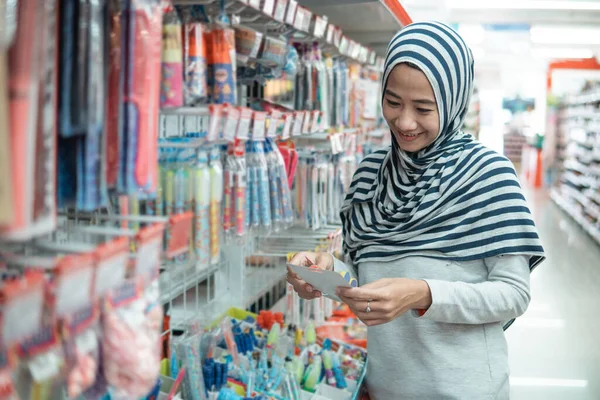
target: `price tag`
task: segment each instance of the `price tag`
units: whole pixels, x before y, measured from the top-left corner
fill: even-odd
[[[298,4],[296,0],[289,0],[286,18],[285,21],[288,24],[294,26],[297,10]]]
[[[232,143],[236,136],[238,124],[240,119],[240,112],[237,107],[229,106],[227,109],[223,132],[224,139]]]
[[[317,110],[316,110],[312,112],[312,122],[310,131],[311,133],[315,133],[319,131],[320,126],[319,122],[320,120],[321,112]]]
[[[263,13],[270,17],[273,17],[273,14],[275,6],[275,0],[264,0],[263,10]]]
[[[268,137],[273,138],[277,136],[277,134],[279,127],[281,123],[282,112],[278,110],[273,110],[270,115],[269,124],[267,134]]]
[[[332,24],[328,24],[327,27],[326,38],[326,42],[333,45],[335,26]]]
[[[342,54],[347,56],[349,54],[348,52],[349,42],[347,37],[346,36],[342,36],[340,41],[340,45],[339,47],[340,51]]]
[[[360,56],[360,45],[353,40],[352,41],[352,52],[349,54],[353,57],[352,58],[358,59]]]
[[[329,135],[330,142],[331,144],[332,154],[338,154],[342,152],[343,152],[343,146],[341,142],[341,134],[336,133]]]
[[[274,19],[280,22],[284,22],[285,20],[287,7],[288,5],[288,0],[277,0],[276,3],[275,7],[274,16],[273,14]]]
[[[56,296],[55,303],[55,310],[56,314],[59,318],[75,312],[81,308],[90,305],[92,301],[92,296],[94,273],[94,260],[91,254],[74,254],[62,257],[56,270],[55,291]]]
[[[265,127],[266,119],[266,112],[254,112],[253,124],[252,139],[255,140],[264,140],[266,133]]]
[[[294,118],[294,114],[291,112],[289,112],[284,114],[284,125],[282,133],[282,140],[286,140],[290,137]]]
[[[310,133],[311,123],[310,112],[306,111],[304,111],[302,116],[303,123],[302,126],[302,134],[306,134]]]
[[[308,9],[298,6],[294,23],[294,27],[299,30],[307,32],[309,31],[312,14]]]
[[[236,138],[242,140],[248,140],[250,133],[250,127],[252,120],[252,110],[248,108],[241,108],[239,123],[238,122]]]
[[[44,278],[42,273],[32,273],[26,277],[20,277],[12,281],[6,281],[2,288],[1,293],[3,300],[2,336],[3,344],[9,347],[23,338],[31,336],[40,330],[44,303]]]
[[[118,238],[98,247],[97,252],[98,261],[96,269],[95,288],[95,293],[97,297],[102,297],[108,291],[118,287],[125,281],[129,257],[129,251],[128,249],[129,243],[127,238]]]
[[[210,121],[210,125],[208,130],[207,139],[209,141],[214,141],[218,139],[221,132],[221,128],[222,124],[221,121],[223,109],[223,105],[210,105],[209,107]]]
[[[375,51],[369,50],[368,60],[369,64],[374,65],[375,65],[376,61],[376,55]]]
[[[144,227],[137,232],[135,239],[136,249],[134,270],[137,276],[147,281],[155,278],[158,274],[161,261],[161,254],[163,246],[162,240],[164,232],[164,224],[160,223],[155,223]],[[169,231],[169,241],[167,244],[167,251],[171,250],[178,239],[177,235],[171,235]],[[174,217],[177,217],[184,214],[178,214]],[[172,216],[169,221],[174,218]]]
[[[192,228],[193,212],[186,212],[181,214],[177,214],[169,218],[168,231],[168,239],[166,255],[168,259],[172,259],[189,251],[189,247]],[[152,246],[156,246],[156,242],[154,242]],[[156,250],[154,249],[154,254],[156,254]],[[139,250],[138,255],[142,252]]]
[[[294,122],[292,132],[292,136],[300,136],[302,133],[302,128],[304,112],[295,112],[294,115]]]
[[[341,44],[342,36],[342,30],[336,27],[334,31],[333,39],[333,43],[336,47],[340,48]]]
[[[249,0],[248,3],[250,6],[258,10],[260,10],[260,0]]]
[[[324,38],[324,37],[326,33],[327,25],[327,19],[317,15],[316,17],[315,15],[314,34],[315,38]]]

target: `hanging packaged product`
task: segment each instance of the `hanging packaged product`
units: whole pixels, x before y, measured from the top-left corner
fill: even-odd
[[[258,61],[262,64],[271,68],[282,68],[285,64],[285,59],[287,52],[287,45],[285,41],[281,40],[268,36],[264,38]]]
[[[129,49],[123,60],[125,64],[124,73],[128,83],[124,95],[124,123],[123,147],[119,191],[129,193],[140,191],[149,194],[154,194],[157,188],[158,130],[158,114],[160,95],[160,84],[161,64],[160,60],[162,31],[162,9],[159,0],[128,0],[126,4],[128,29],[125,39]]]
[[[209,83],[212,79],[211,96],[211,102],[218,104],[228,103],[231,104],[236,104],[236,60],[235,33],[232,29],[217,27],[212,30],[210,36],[212,40],[211,49],[212,59],[208,59],[212,64],[212,78],[209,76]]]
[[[93,2],[88,5],[82,5],[76,1],[70,0],[61,5],[60,10],[61,43],[60,74],[59,136],[58,147],[59,156],[58,193],[59,204],[63,206],[75,206],[83,210],[91,210],[106,205],[107,178],[105,168],[107,157],[104,127],[106,122],[105,107],[106,103],[105,92],[106,67],[104,41],[105,35],[104,2]]]
[[[77,312],[62,319],[62,334],[64,342],[66,367],[66,388],[68,399],[74,399],[93,386],[96,379],[99,363],[99,329],[98,325],[99,319],[99,314],[96,303],[82,308]]]
[[[36,334],[21,341],[17,346],[16,355],[19,359],[14,380],[19,398],[30,400],[50,400],[61,397],[62,388],[58,381],[63,369],[65,362],[64,354],[60,339],[56,320],[50,320],[44,323]]]
[[[107,381],[114,389],[115,395],[124,398],[140,398],[148,394],[154,386],[159,375],[160,357],[160,335],[158,331],[153,329],[146,316],[147,303],[142,292],[143,288],[140,281],[135,280],[126,283],[118,289],[112,291],[108,294],[105,302],[103,319],[104,331],[102,339],[103,371]]]
[[[123,101],[122,97],[124,92],[123,65],[122,58],[124,54],[124,47],[122,41],[122,24],[123,20],[122,13],[123,11],[119,2],[109,1],[107,4],[109,18],[108,23],[108,33],[107,37],[108,41],[107,66],[107,89],[105,131],[106,157],[105,163],[106,167],[106,180],[108,188],[116,188],[119,172],[119,163],[121,158],[122,144],[122,126],[123,122],[121,118],[122,113]]]
[[[181,12],[183,25],[183,49],[184,53],[183,57],[185,85],[184,86],[184,98],[186,106],[193,106],[206,101],[208,96],[207,79],[207,64],[206,25],[202,23],[204,19],[200,11],[197,6],[180,8]]]
[[[224,195],[225,200],[224,207],[224,231],[230,240],[238,241],[243,241],[246,234],[246,217],[247,209],[246,205],[247,175],[247,169],[245,157],[245,144],[241,141],[236,139],[235,143],[231,144],[226,161],[224,173],[224,182],[225,186]]]
[[[220,233],[222,208],[223,190],[223,167],[221,161],[221,155],[218,148],[214,148],[210,153],[210,240],[210,261],[211,265],[217,264],[220,260]]]
[[[164,15],[162,28],[163,32],[162,41],[162,63],[161,86],[160,104],[161,108],[174,107],[181,107],[183,104],[183,64],[184,58],[183,54],[182,33],[182,27],[181,22],[177,13],[173,7],[168,5]]]
[[[10,173],[9,178],[0,183],[0,201],[7,207],[0,212],[0,235],[14,240],[24,240],[33,236],[49,232],[55,227],[55,194],[54,177],[56,173],[55,160],[55,116],[57,88],[56,49],[56,31],[57,25],[55,19],[56,3],[33,0],[18,2],[17,27],[12,44],[7,53],[1,49],[3,68],[8,66],[7,89],[1,90],[0,97],[0,108],[12,117],[1,122],[8,123],[7,129],[0,134],[0,140],[6,145],[2,151],[8,152],[1,162],[9,164],[3,175]],[[32,31],[31,26],[41,27]]]
[[[236,59],[239,65],[246,65],[251,60],[257,58],[262,43],[263,35],[262,33],[247,27],[241,26],[235,26]]]
[[[0,90],[0,226],[11,224],[13,217],[13,197],[11,181],[12,176],[11,169],[11,165],[9,133],[8,92],[5,87]],[[0,81],[7,82],[7,62],[4,50],[0,50]]]
[[[195,177],[195,199],[194,222],[194,248],[196,256],[196,266],[197,270],[202,270],[207,269],[210,263],[211,250],[210,237],[210,220],[211,186],[211,173],[209,167],[209,156],[207,150],[198,150],[195,169],[194,173]]]

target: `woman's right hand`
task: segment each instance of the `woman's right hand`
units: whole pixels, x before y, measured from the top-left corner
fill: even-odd
[[[290,262],[291,264],[309,267],[313,265],[325,270],[334,270],[334,262],[333,257],[331,254],[323,252],[300,252],[295,255]],[[304,281],[300,276],[295,273],[288,267],[287,277],[287,281],[293,286],[295,290],[301,298],[310,300],[316,298],[321,297],[322,293],[316,290],[309,284]]]

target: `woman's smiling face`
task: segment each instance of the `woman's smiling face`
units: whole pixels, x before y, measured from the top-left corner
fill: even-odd
[[[389,76],[384,93],[383,110],[383,115],[401,149],[407,152],[417,152],[425,148],[435,141],[439,133],[439,114],[433,90],[425,74],[421,70],[402,62],[394,68]]]

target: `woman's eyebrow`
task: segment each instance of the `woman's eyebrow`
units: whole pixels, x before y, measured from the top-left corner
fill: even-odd
[[[413,103],[417,103],[425,105],[434,105],[436,104],[435,101],[433,101],[429,99],[417,99],[412,101]]]
[[[387,90],[386,88],[385,93],[388,95],[395,98],[400,99],[402,98],[397,94],[388,89]]]
[[[426,105],[436,105],[436,102],[432,100],[428,99],[415,99],[417,100],[412,100],[413,103],[416,103]],[[402,99],[401,96],[386,88],[385,93],[385,94],[400,100]]]

